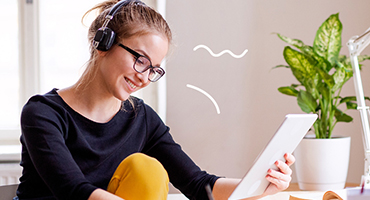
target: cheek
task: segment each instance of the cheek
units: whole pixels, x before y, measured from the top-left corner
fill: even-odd
[[[151,82],[148,80],[144,85],[143,83],[142,88],[144,88],[150,84]]]
[[[127,64],[121,63],[117,61],[118,62],[114,62],[106,63],[101,67],[101,72],[103,75],[106,80],[107,78],[107,81],[112,81],[118,78],[123,76],[128,73],[129,73],[130,69],[129,65]]]
[[[115,73],[116,74],[112,67],[109,66],[111,65],[103,65],[100,69],[102,76],[106,82],[107,82],[111,81],[114,77]]]

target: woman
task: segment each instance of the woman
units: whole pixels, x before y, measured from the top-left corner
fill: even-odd
[[[169,180],[190,199],[208,199],[205,186],[210,185],[215,199],[227,199],[240,180],[216,177],[200,170],[172,139],[168,129],[152,109],[141,100],[130,96],[131,93],[145,87],[151,82],[157,81],[165,73],[160,64],[166,55],[172,38],[170,29],[162,16],[138,0],[119,1],[109,0],[96,6],[87,13],[96,10],[100,13],[89,28],[89,38],[91,42],[91,56],[85,71],[76,84],[64,89],[55,89],[44,95],[37,95],[31,98],[22,111],[21,122],[22,133],[21,140],[23,148],[21,164],[24,168],[17,193],[18,199],[87,199],[91,200],[120,199],[166,199]],[[285,154],[286,162],[279,161],[275,162],[280,171],[269,170],[266,178],[272,183],[261,197],[275,193],[288,187],[291,179],[291,170],[289,166],[294,163],[294,156]]]

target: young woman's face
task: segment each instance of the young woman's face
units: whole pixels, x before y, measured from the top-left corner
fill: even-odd
[[[127,99],[131,93],[147,86],[151,82],[148,80],[149,70],[148,70],[143,73],[136,72],[133,67],[136,59],[136,57],[126,50],[118,45],[114,45],[108,52],[99,52],[101,59],[99,72],[101,75],[102,80],[101,87],[105,88],[107,92],[111,94],[118,99],[123,101]],[[136,36],[120,41],[123,45],[150,59],[152,66],[159,66],[167,53],[168,49],[168,40],[157,34],[145,34],[147,35]]]

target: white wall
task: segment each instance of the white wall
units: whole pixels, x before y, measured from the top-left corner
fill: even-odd
[[[295,98],[280,94],[276,88],[297,82],[288,69],[279,69],[271,70],[274,66],[285,63],[282,53],[285,44],[272,32],[277,32],[290,37],[301,39],[306,43],[312,45],[316,31],[323,21],[333,14],[338,12],[343,25],[343,47],[341,53],[349,55],[345,44],[351,36],[362,34],[370,25],[370,1],[362,0],[315,0],[307,1],[285,0],[230,0],[226,1],[214,0],[172,0],[167,2],[167,12],[166,17],[174,33],[174,47],[167,64],[167,81],[168,93],[167,122],[176,141],[180,143],[185,151],[204,169],[214,174],[230,177],[242,177],[249,168],[258,154],[268,141],[287,113],[304,113],[299,109]],[[348,176],[348,182],[359,183],[363,170],[363,151],[360,120],[358,111],[349,111],[354,118],[354,123],[338,124],[335,129],[335,135],[352,136],[351,161]],[[228,48],[237,55],[246,49],[250,51],[242,58],[236,59],[226,54],[217,58],[212,57],[205,49],[193,50],[198,44],[205,44],[216,53]],[[221,113],[217,114],[214,106],[210,100],[202,94],[187,87],[186,84],[191,84],[208,92],[218,103]],[[369,82],[370,74],[370,62],[366,61],[363,73],[365,95],[370,96]],[[343,96],[355,95],[352,78],[342,91]],[[363,52],[370,55],[370,46]]]

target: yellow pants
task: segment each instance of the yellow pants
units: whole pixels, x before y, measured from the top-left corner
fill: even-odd
[[[123,160],[116,170],[108,186],[107,191],[112,193],[126,200],[166,200],[167,198],[169,188],[168,187],[169,180],[168,175],[166,171],[160,162],[153,158],[141,153],[136,153],[129,156]]]

